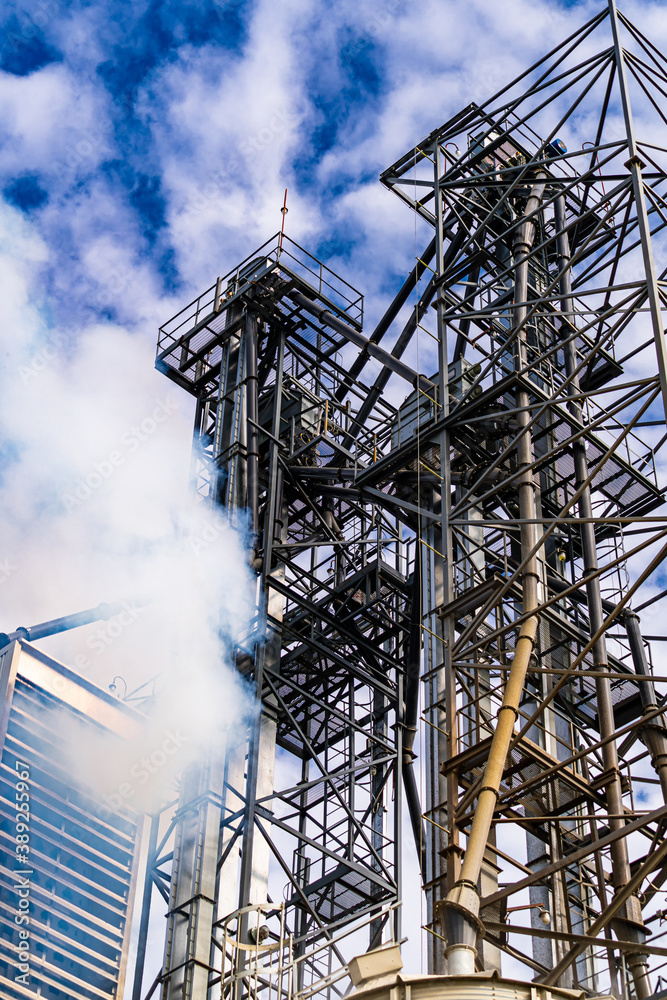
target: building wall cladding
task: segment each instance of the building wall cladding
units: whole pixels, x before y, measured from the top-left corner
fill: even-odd
[[[89,786],[73,771],[71,732],[82,740],[103,736],[110,753],[141,724],[140,716],[76,674],[24,643],[15,642],[0,657],[0,682],[4,696],[3,747],[0,768],[0,993],[8,999],[42,996],[51,1000],[97,1000],[122,996],[138,840],[138,817],[129,811],[114,812],[106,805],[101,794]],[[28,802],[27,823],[17,806]]]

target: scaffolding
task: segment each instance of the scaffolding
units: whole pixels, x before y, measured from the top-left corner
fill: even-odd
[[[415,212],[426,246],[370,338],[363,335],[363,295],[288,237],[278,234],[159,329],[157,366],[196,399],[193,486],[201,499],[247,521],[250,560],[258,579],[258,614],[237,654],[238,669],[252,681],[262,707],[252,728],[184,776],[177,811],[165,833],[156,816],[152,864],[170,901],[165,966],[147,994],[139,963],[134,1000],[159,990],[163,1000],[224,996],[227,919],[235,912],[234,940],[284,952],[286,935],[294,965],[289,996],[340,995],[349,957],[336,937],[364,919],[364,949],[400,939],[402,810],[409,816],[425,895],[429,972],[499,969],[502,953],[519,961],[538,983],[625,998],[649,996],[667,950],[654,942],[666,870],[667,735],[660,677],[638,615],[661,598],[659,568],[667,549],[663,496],[667,360],[662,315],[666,302],[667,161],[658,134],[666,127],[667,60],[610,2],[607,7],[483,106],[471,104],[385,170],[380,180]],[[432,372],[426,377],[402,360],[417,340]],[[269,974],[254,979],[254,995],[276,988]],[[646,141],[634,133],[631,101],[637,122],[650,129]],[[248,920],[261,911],[271,916],[253,931]],[[370,386],[362,377],[371,361],[379,372]]]

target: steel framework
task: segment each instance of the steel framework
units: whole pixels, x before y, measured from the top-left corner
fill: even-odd
[[[667,59],[611,3],[484,106],[470,105],[388,168],[380,179],[416,212],[427,246],[369,339],[362,334],[363,296],[280,233],[160,329],[157,366],[197,399],[193,477],[201,500],[247,516],[250,556],[258,577],[258,616],[236,661],[255,686],[262,708],[250,733],[189,772],[167,830],[155,819],[145,903],[156,880],[169,900],[166,964],[148,994],[159,987],[163,1000],[254,994],[274,988],[268,974],[224,976],[230,953],[265,939],[298,959],[289,991],[305,997],[324,990],[341,994],[347,956],[336,936],[365,919],[367,948],[400,936],[402,804],[409,816],[424,888],[430,972],[497,968],[504,951],[543,983],[642,998],[653,992],[649,976],[667,956],[653,933],[666,870],[667,744],[660,676],[653,674],[651,643],[641,634],[638,613],[660,598],[660,565],[667,549],[663,496],[667,359],[662,314],[667,302],[667,151],[657,143],[666,125]],[[427,378],[402,360],[416,345],[434,373]],[[531,926],[511,923],[508,914],[523,907]],[[400,379],[409,384],[404,404],[392,405]],[[370,386],[361,378],[371,360],[379,372]],[[415,774],[415,745],[421,750],[423,783]],[[140,960],[134,1000],[143,995]]]

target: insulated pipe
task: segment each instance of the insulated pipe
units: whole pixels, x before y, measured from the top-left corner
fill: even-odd
[[[272,531],[272,539],[274,545],[281,545],[283,541],[284,518],[283,507],[284,477],[284,472],[282,466],[278,465],[275,477],[275,516],[273,526],[268,529]],[[272,569],[269,565],[268,570]]]
[[[433,296],[434,280],[431,278],[392,348],[391,355],[395,358],[400,358],[408,346],[423,316],[427,310]],[[379,374],[374,383],[369,389],[360,409],[343,441],[343,446],[349,448],[359,428],[364,426],[366,419],[382,394],[389,378],[389,371],[386,369]],[[467,228],[462,223],[442,259],[442,273],[455,258],[469,234]],[[435,239],[423,257],[422,261],[429,260],[433,254],[427,255],[431,247],[435,248]],[[451,225],[454,220],[451,216],[443,222],[443,230]],[[465,212],[461,218],[465,220]]]
[[[436,241],[434,237],[419,259],[408,278],[400,288],[391,304],[378,323],[371,335],[369,342],[378,344],[389,329],[400,311],[407,301],[417,282],[428,266],[435,252],[435,245]],[[353,362],[348,375],[337,390],[335,394],[338,401],[342,401],[347,394],[351,386],[363,369],[368,360],[363,353]]]
[[[664,800],[667,804],[667,733],[664,716],[656,716],[640,728],[640,736],[649,750],[654,768],[659,778]],[[635,672],[639,676],[650,677],[651,673],[646,658],[644,644],[639,625],[639,618],[634,612],[628,611],[625,616],[624,622],[629,642]],[[651,713],[658,707],[653,680],[638,684],[644,713]]]
[[[368,355],[377,359],[387,368],[416,387],[417,373],[408,366],[341,320],[331,312],[323,308],[298,290],[292,290],[289,294],[292,300],[314,316],[322,323],[330,327],[356,346],[366,351]]]
[[[402,771],[403,783],[413,835],[416,847],[422,880],[426,880],[426,837],[422,819],[422,812],[419,792],[413,766],[415,757],[411,752],[408,756],[404,748],[403,753],[403,766]]]
[[[602,675],[595,679],[600,735],[605,741],[601,751],[606,779],[605,791],[610,813],[614,818],[608,821],[611,831],[619,830],[625,825],[623,800],[617,748],[613,737],[615,726],[610,680]],[[568,389],[570,396],[579,394],[579,377],[573,374],[577,366],[575,341],[572,337],[574,312],[571,287],[570,252],[564,195],[555,198],[554,207],[557,238],[558,269],[561,274],[559,285],[562,312],[567,317],[563,325],[565,336],[564,352],[566,374],[571,377]],[[585,487],[578,503],[585,574],[597,573],[598,564],[590,487]],[[613,888],[618,891],[629,882],[631,875],[626,839],[620,838],[611,845]],[[631,896],[621,911],[621,917],[624,921],[624,933],[637,943],[643,943],[645,938],[640,905],[636,896]],[[586,588],[591,634],[600,632],[604,619],[599,579],[597,575],[587,581]],[[632,973],[638,1000],[651,995],[646,954],[630,953],[626,959]],[[573,456],[577,488],[588,479],[589,469],[584,438],[573,442]],[[605,638],[602,634],[593,646],[592,653],[596,673],[603,673],[609,669]],[[567,406],[577,422],[583,423],[583,411],[579,399],[571,399]]]
[[[569,582],[550,571],[547,571],[547,582],[550,589],[557,593],[561,593],[568,589],[571,585]],[[587,597],[578,590],[569,592],[567,599],[573,601],[580,603],[587,603]],[[612,602],[602,598],[601,604],[603,611],[608,615],[616,611],[616,605]],[[627,615],[634,613],[628,609],[620,612],[616,614],[616,620],[620,623],[624,623]]]
[[[421,804],[413,767],[414,759],[413,746],[417,730],[419,695],[419,681],[421,661],[421,568],[420,545],[417,543],[414,570],[405,690],[405,705],[403,737],[403,762],[402,775],[411,824],[419,861],[422,880],[426,880],[426,836],[423,826]]]
[[[257,538],[258,528],[258,504],[259,434],[258,427],[259,419],[258,396],[257,345],[258,319],[253,313],[246,314],[245,331],[246,389],[247,449],[247,503],[251,516],[253,537]]]
[[[372,386],[368,388],[365,398],[360,408],[343,440],[343,447],[349,448],[361,428],[365,426],[367,418],[380,398],[392,373],[388,368],[383,368],[375,380]],[[433,282],[431,278],[418,303],[414,306],[412,312],[391,351],[391,357],[400,358],[408,347],[418,325],[421,319],[427,310],[433,294]]]
[[[523,612],[528,615],[521,627],[511,667],[508,675],[471,828],[458,880],[449,892],[441,908],[447,945],[446,952],[449,974],[474,975],[477,938],[484,929],[479,917],[479,880],[508,751],[518,716],[521,696],[534,647],[538,624],[538,564],[537,552],[527,559],[536,542],[536,513],[535,484],[532,470],[533,452],[531,431],[525,430],[517,442],[518,478],[518,493],[521,522],[521,558],[527,561],[522,574]],[[527,366],[525,321],[527,310],[529,252],[534,238],[534,222],[528,219],[518,227],[514,240],[515,278],[513,327],[518,329],[516,367],[519,372]],[[537,212],[542,198],[546,174],[539,172],[530,190],[524,210],[524,217]],[[516,399],[518,432],[528,427],[530,416],[528,391],[519,389]]]
[[[96,607],[48,621],[29,627],[21,627],[10,633],[0,633],[0,648],[4,647],[16,639],[23,639],[29,641],[33,641],[102,620],[107,620],[123,612],[135,615],[137,607],[142,608],[149,602],[145,599],[132,599],[128,601],[116,602],[112,604],[101,604]]]
[[[145,873],[140,915],[140,919],[132,996],[131,1000],[141,1000],[143,975],[146,954],[152,896],[154,883],[151,865],[155,858],[158,842],[160,813],[152,813],[150,819],[150,826],[147,856],[147,864]]]

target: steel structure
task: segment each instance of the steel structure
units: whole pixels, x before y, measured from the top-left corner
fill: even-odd
[[[399,866],[401,802],[403,666],[410,640],[414,587],[407,574],[409,560],[392,501],[371,487],[366,501],[324,466],[354,466],[354,457],[342,441],[348,434],[352,409],[337,398],[346,372],[336,353],[349,337],[362,343],[362,295],[284,236],[277,237],[191,304],[160,331],[159,365],[179,384],[197,394],[196,488],[203,499],[237,512],[247,509],[262,598],[260,620],[236,660],[261,695],[262,711],[246,745],[228,747],[226,755],[192,771],[184,785],[180,809],[192,820],[187,833],[177,824],[167,949],[162,985],[163,997],[198,996],[219,965],[222,922],[237,905],[284,901],[298,965],[298,990],[335,973],[346,964],[337,946],[304,957],[338,930],[368,914],[370,943],[381,941],[388,921],[398,933]],[[380,400],[366,432],[354,446],[358,466],[369,467],[383,446],[392,419],[395,410]],[[241,938],[248,932],[243,913],[237,930]],[[210,869],[198,863],[206,854]],[[352,386],[353,399],[364,396]]]
[[[275,988],[269,974],[242,972],[261,940],[297,961],[286,993],[344,992],[346,954],[336,937],[365,919],[367,948],[400,937],[402,818],[409,815],[425,892],[429,971],[497,969],[504,951],[543,984],[644,998],[654,989],[648,975],[667,954],[655,941],[666,848],[667,743],[661,685],[637,614],[660,597],[658,570],[667,549],[663,496],[667,360],[662,317],[667,286],[665,115],[667,60],[611,3],[484,106],[470,105],[400,158],[380,179],[415,211],[427,247],[369,338],[362,334],[362,295],[280,233],[160,329],[157,366],[197,400],[193,477],[201,500],[247,516],[251,560],[258,577],[258,616],[236,662],[257,689],[262,708],[252,731],[188,772],[172,819],[155,814],[134,1000],[159,990],[163,1000],[255,994]],[[159,884],[169,904],[166,961],[153,985],[140,982],[152,881]],[[428,378],[405,363],[417,342]],[[517,926],[507,915],[524,907],[533,925]]]

